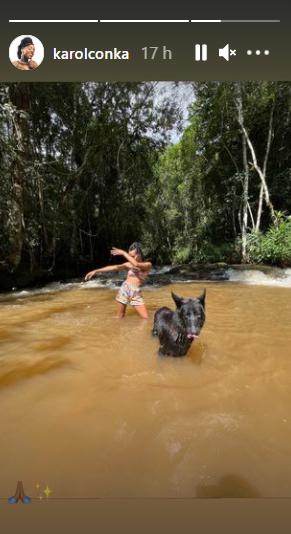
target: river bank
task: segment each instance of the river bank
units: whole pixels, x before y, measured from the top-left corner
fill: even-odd
[[[291,268],[284,268],[274,267],[266,265],[213,263],[214,264],[186,264],[162,266],[157,266],[153,268],[146,282],[145,287],[160,287],[175,283],[188,283],[197,281],[216,282],[237,282],[286,287],[291,287]],[[12,292],[14,295],[30,293],[32,292],[39,293],[69,289],[83,284],[83,278],[76,276],[76,272],[64,271],[62,276],[57,276],[51,272],[50,275],[41,274],[36,278],[29,278],[19,279],[17,284],[6,278],[2,278],[0,272],[0,291],[5,299]],[[86,287],[102,287],[115,288],[119,286],[124,279],[124,273],[114,273],[102,274],[85,284]]]

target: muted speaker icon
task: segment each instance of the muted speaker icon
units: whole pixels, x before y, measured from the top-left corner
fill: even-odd
[[[232,56],[236,56],[236,49],[230,49],[230,48],[229,44],[226,44],[223,48],[219,48],[219,57],[223,57],[226,61],[229,61],[231,55]]]

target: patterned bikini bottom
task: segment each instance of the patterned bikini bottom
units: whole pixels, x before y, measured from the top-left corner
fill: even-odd
[[[144,301],[141,293],[141,289],[135,286],[130,285],[126,280],[121,286],[116,297],[116,300],[121,303],[125,305],[139,306],[144,304]]]

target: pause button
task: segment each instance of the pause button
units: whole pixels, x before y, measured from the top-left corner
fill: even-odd
[[[205,44],[199,45],[201,44],[196,44],[195,47],[195,60],[198,61],[206,61],[207,59],[207,45]]]

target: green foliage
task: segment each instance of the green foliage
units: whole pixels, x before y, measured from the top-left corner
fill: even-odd
[[[25,83],[0,85],[0,173],[1,187],[0,210],[0,266],[12,272],[19,269],[54,271],[66,265],[72,265],[78,273],[80,262],[101,263],[109,260],[109,250],[112,245],[127,246],[132,240],[141,239],[146,208],[145,198],[153,177],[153,168],[160,152],[167,142],[168,134],[178,117],[175,103],[168,97],[160,98],[158,107],[153,104],[155,83],[55,83],[41,84]]]
[[[238,261],[239,257],[235,248],[235,242],[229,243],[222,243],[221,245],[217,245],[207,242],[206,241],[204,245],[201,249],[198,255],[196,256],[195,261],[199,263],[208,263],[225,262],[232,263]]]
[[[278,223],[271,226],[265,233],[259,232],[253,232],[248,235],[247,247],[250,259],[253,262],[284,266],[291,266],[291,217],[284,217],[280,216]]]
[[[261,166],[265,155],[270,113],[274,105],[273,124],[274,132],[269,153],[267,182],[272,200],[276,209],[291,211],[291,131],[289,118],[291,110],[291,87],[289,83],[261,82],[209,82],[195,84],[196,99],[191,108],[189,124],[185,130],[179,143],[166,149],[159,158],[155,167],[156,180],[151,185],[151,193],[147,213],[153,231],[149,231],[153,238],[153,254],[158,256],[160,261],[240,261],[242,210],[242,202],[244,171],[242,144],[242,134],[238,119],[238,112],[236,106],[236,94],[241,90],[245,124],[256,151],[258,161]],[[260,187],[260,181],[254,168],[249,162],[249,186],[248,197],[249,209],[256,220]],[[262,231],[266,230],[270,223],[269,213],[264,204],[261,225]],[[150,229],[146,221],[145,233]],[[251,154],[247,153],[248,161],[251,161]]]
[[[88,267],[110,261],[109,250],[112,245],[125,247],[133,240],[142,241],[148,255],[155,263],[239,261],[242,241],[243,183],[246,175],[243,158],[242,133],[238,120],[236,95],[241,94],[245,126],[254,145],[258,163],[263,166],[266,149],[271,109],[273,113],[273,126],[266,176],[270,197],[277,212],[277,224],[270,228],[270,216],[264,199],[259,233],[251,232],[250,225],[255,226],[261,183],[248,151],[248,229],[247,248],[251,261],[290,264],[290,222],[282,213],[291,213],[291,84],[287,82],[221,82],[195,83],[195,98],[190,108],[189,119],[178,143],[170,144],[170,132],[179,124],[180,114],[173,97],[168,89],[155,101],[155,82],[132,82],[124,83],[83,83],[22,83],[0,84],[0,269],[6,272],[27,271],[61,272],[64,266],[73,267],[76,274]]]
[[[189,262],[192,258],[192,251],[190,246],[189,245],[184,247],[175,248],[173,252],[173,261],[176,263],[185,263]]]

